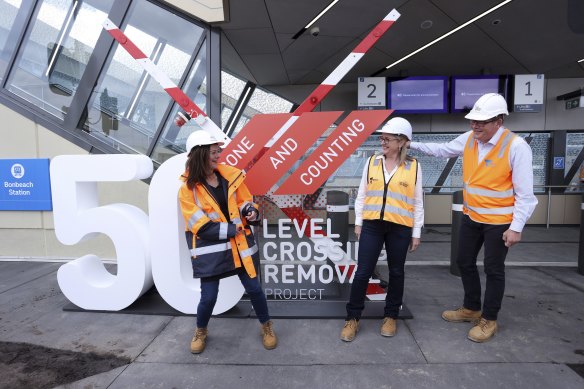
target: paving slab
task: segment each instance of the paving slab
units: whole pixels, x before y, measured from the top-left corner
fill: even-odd
[[[80,388],[87,389],[104,389],[109,387],[114,381],[129,365],[125,365],[100,374],[97,374],[72,383],[57,386],[53,389],[76,389]]]
[[[72,351],[91,352],[108,352],[123,357],[135,358],[166,325],[172,318],[167,316],[137,315],[127,315],[115,313],[71,312],[63,312],[63,306],[69,302],[59,289],[55,271],[42,277],[33,278],[28,282],[0,294],[0,341],[23,342]],[[13,266],[19,266],[15,262]]]
[[[2,275],[0,278],[0,294],[8,290],[29,282],[35,279],[57,271],[58,267],[62,264],[50,263],[26,262],[0,262],[0,274]]]
[[[510,364],[435,364],[415,365],[398,363],[380,366],[364,364],[341,364],[340,360],[338,366],[295,366],[291,365],[269,366],[216,365],[196,366],[189,364],[135,363],[123,371],[109,387],[110,389],[141,388],[265,388],[269,387],[286,389],[291,388],[309,388],[336,389],[361,387],[366,388],[467,388],[480,389],[484,388],[545,389],[560,387],[564,389],[581,389],[584,380],[565,365],[516,363]],[[371,353],[370,360],[376,356]]]
[[[559,282],[535,268],[519,268],[507,269],[507,284],[502,307],[498,320],[499,330],[495,337],[488,342],[481,344],[473,343],[467,339],[467,334],[472,326],[470,323],[448,323],[441,318],[441,312],[445,309],[456,308],[462,301],[462,285],[458,279],[458,297],[449,302],[439,297],[433,299],[423,286],[444,292],[444,288],[452,288],[452,280],[438,272],[427,269],[415,268],[410,274],[416,272],[417,278],[406,280],[409,306],[414,316],[407,324],[427,360],[433,363],[498,362],[543,362],[584,363],[584,357],[578,350],[584,350],[584,304],[573,304],[575,298],[582,299],[583,293],[572,287]],[[558,274],[573,272],[573,268],[553,269]],[[437,285],[446,280],[450,285]],[[484,275],[481,282],[484,286]]]
[[[347,364],[358,363],[367,360],[374,364],[397,363],[425,363],[424,358],[416,342],[402,320],[398,320],[398,333],[392,338],[382,337],[379,332],[381,320],[361,319],[361,328],[355,341],[348,343],[341,341],[339,337],[345,320],[318,319],[308,320],[299,319],[273,320],[274,328],[279,340],[277,349],[268,351],[263,348],[261,339],[259,321],[251,319],[212,318],[208,326],[209,334],[206,350],[202,354],[194,355],[190,353],[189,345],[195,326],[194,319],[176,317],[136,360],[142,362],[201,364],[230,364],[239,365],[256,364],[279,365]]]

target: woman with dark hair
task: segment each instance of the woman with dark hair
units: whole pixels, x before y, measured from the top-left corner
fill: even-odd
[[[207,326],[217,299],[220,279],[234,275],[238,276],[248,295],[261,325],[263,345],[266,349],[273,349],[278,345],[269,314],[265,295],[257,276],[259,259],[258,249],[250,225],[259,223],[259,210],[244,182],[245,173],[234,167],[218,163],[222,143],[203,130],[192,132],[187,141],[188,158],[186,164],[186,170],[182,177],[184,182],[179,191],[179,202],[186,225],[185,233],[191,256],[194,277],[201,280],[201,296],[197,309],[197,327],[191,343],[191,352],[197,354],[204,351],[208,334]]]

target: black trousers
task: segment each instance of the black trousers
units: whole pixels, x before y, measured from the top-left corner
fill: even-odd
[[[346,306],[347,315],[346,319],[360,319],[365,303],[366,293],[369,281],[374,271],[384,244],[386,249],[389,274],[389,279],[384,316],[397,319],[399,315],[399,310],[403,300],[405,271],[405,261],[412,235],[412,228],[407,226],[380,220],[364,220],[359,242],[358,263],[351,289],[349,301]]]
[[[482,317],[488,320],[496,320],[501,306],[505,288],[505,260],[508,250],[502,238],[504,232],[509,228],[509,224],[501,225],[494,225],[479,223],[472,220],[464,214],[460,230],[457,263],[459,267],[464,290],[464,307],[476,311],[481,310],[481,283],[476,263],[478,254],[484,244],[484,269],[486,276],[486,283],[484,301],[482,308]]]

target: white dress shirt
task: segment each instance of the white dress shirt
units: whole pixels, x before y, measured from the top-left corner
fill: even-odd
[[[412,238],[420,238],[424,219],[423,195],[422,180],[422,173],[420,164],[418,161],[417,168],[417,176],[414,195],[414,224],[412,232]],[[363,222],[363,217],[362,217],[367,185],[367,176],[369,164],[369,160],[365,165],[354,207],[355,211],[355,225],[362,226]],[[387,171],[385,164],[385,155],[378,155],[373,158],[381,159],[384,171],[385,183],[387,184],[397,170],[397,166],[390,172]]]
[[[513,215],[513,219],[509,229],[520,233],[534,210],[538,202],[533,192],[533,177],[532,154],[531,148],[520,136],[516,136],[510,146],[509,161],[512,171],[512,179],[515,201]],[[469,137],[473,134],[472,130],[459,136],[455,139],[447,143],[431,143],[411,142],[410,149],[417,150],[429,155],[449,158],[463,155],[465,146]],[[478,144],[478,163],[482,161],[488,152],[492,150],[497,143],[504,131],[504,127],[500,127],[492,138],[486,143],[475,140]]]

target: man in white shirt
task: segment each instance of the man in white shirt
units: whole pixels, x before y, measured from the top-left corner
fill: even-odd
[[[443,312],[442,319],[452,322],[473,322],[477,324],[468,332],[468,339],[477,342],[483,342],[491,338],[497,330],[497,317],[500,309],[505,287],[505,259],[509,248],[520,241],[522,229],[538,203],[533,191],[532,151],[528,144],[521,138],[503,127],[504,117],[508,113],[506,100],[500,94],[490,93],[480,97],[469,114],[465,116],[470,122],[471,131],[466,132],[450,142],[444,144],[411,142],[410,148],[433,156],[450,158],[463,155],[464,201],[464,214],[460,231],[457,263],[459,267],[464,290],[463,306],[455,310]],[[484,244],[485,249],[484,268],[486,276],[485,294],[481,313],[481,284],[476,264],[479,251]]]

